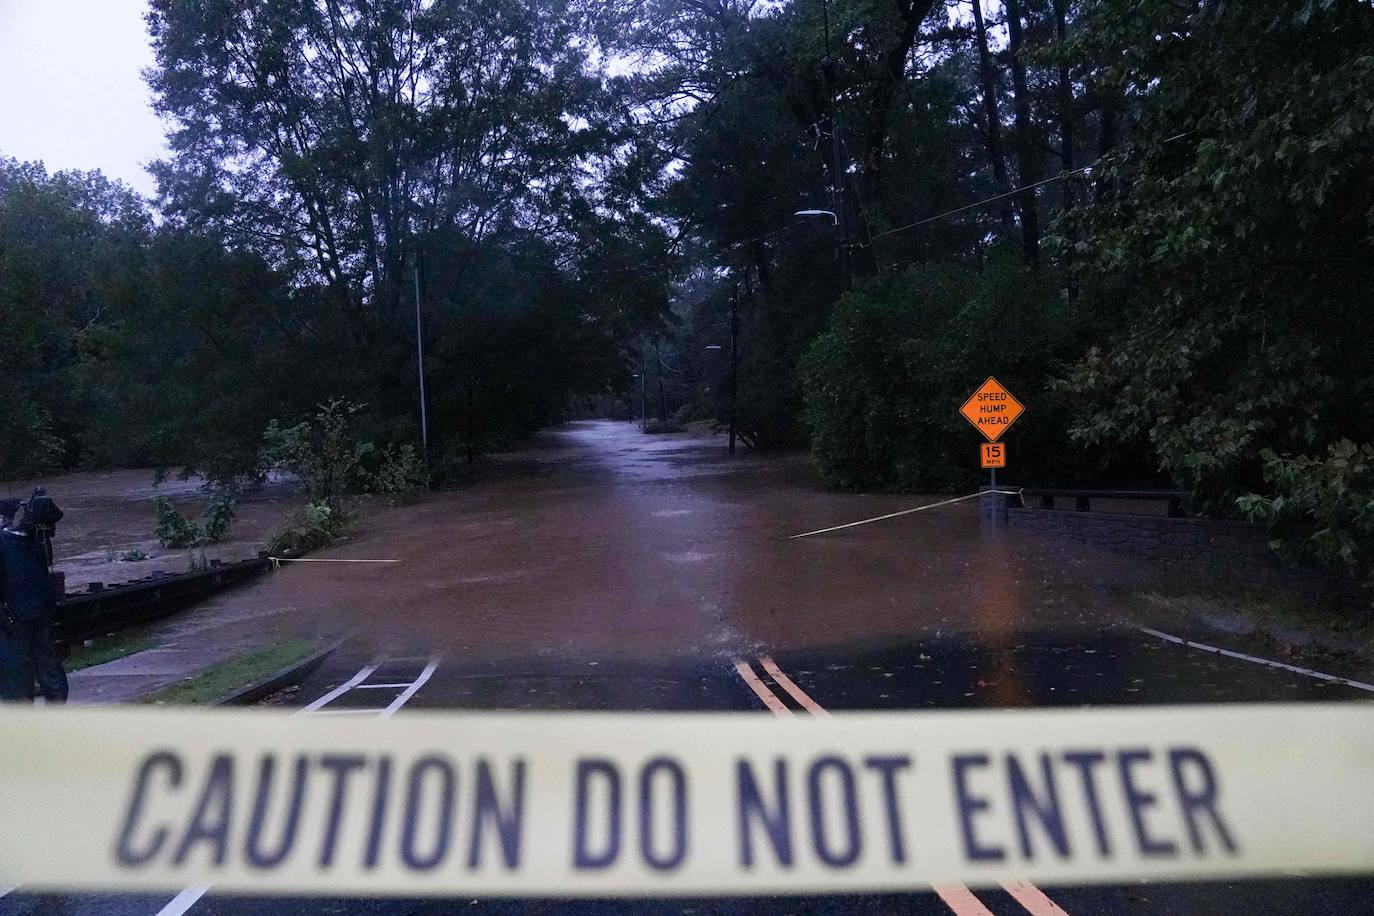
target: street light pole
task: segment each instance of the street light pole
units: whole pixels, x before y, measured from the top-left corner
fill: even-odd
[[[645,381],[645,367],[643,359],[641,359],[640,372],[632,376],[639,379],[640,383],[640,391],[641,411],[640,420],[641,432],[646,432],[647,408]]]
[[[829,103],[829,116],[832,152],[831,165],[832,205],[837,231],[838,251],[845,288],[850,284],[850,273],[843,189],[836,78],[836,64],[831,51],[827,0],[821,0],[823,13],[824,47],[825,56],[822,67]]]
[[[420,265],[418,250],[413,258],[416,320],[416,338],[420,409],[420,421],[422,444],[426,462],[428,462],[429,450],[423,343],[423,328],[421,306]]]
[[[739,329],[738,306],[738,284],[732,290],[730,313],[731,355],[729,423],[728,455],[735,455],[737,430],[738,362],[738,341]]]

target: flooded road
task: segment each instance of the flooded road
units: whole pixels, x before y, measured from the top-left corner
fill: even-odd
[[[825,490],[810,476],[804,456],[727,458],[722,440],[701,434],[646,437],[625,423],[581,422],[546,432],[469,488],[378,512],[363,521],[361,535],[318,558],[401,560],[393,565],[299,564],[216,600],[217,613],[350,637],[284,704],[305,715],[389,716],[427,708],[472,709],[731,711],[757,716],[820,717],[845,711],[1348,700],[1374,697],[1374,678],[1359,670],[1331,674],[1272,658],[1272,650],[1235,636],[1220,646],[1187,644],[1188,620],[1141,620],[1112,597],[1172,575],[1140,561],[990,526],[970,502],[798,541],[793,534],[908,508],[944,497],[852,495]],[[0,899],[0,913],[182,914],[369,913],[384,916],[449,913],[827,913],[1034,914],[1367,913],[1374,882],[1359,879],[1317,880],[1295,875],[1288,880],[1061,888],[1019,883],[989,889],[946,886],[921,894],[655,901],[349,900],[248,898],[191,888],[174,897],[90,895],[47,900],[17,892]]]
[[[722,440],[699,434],[644,436],[627,423],[581,422],[543,433],[531,447],[503,458],[497,471],[474,486],[365,519],[365,534],[322,557],[400,559],[394,566],[295,566],[241,599],[285,606],[330,625],[343,626],[382,651],[427,651],[480,658],[604,654],[644,658],[695,656],[723,658],[763,647],[816,645],[966,634],[991,644],[1028,629],[1106,626],[1120,619],[1100,590],[1105,583],[1144,581],[1152,572],[1121,558],[984,525],[973,502],[793,542],[789,535],[932,502],[937,497],[853,495],[825,490],[810,474],[805,456],[727,458]]]

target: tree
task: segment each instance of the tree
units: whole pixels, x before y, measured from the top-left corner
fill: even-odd
[[[1372,438],[1369,415],[1344,409],[1373,395],[1366,342],[1374,331],[1374,168],[1374,8],[1352,0],[1317,0],[1297,6],[1275,0],[1179,7],[1173,3],[1101,0],[1083,20],[1075,44],[1087,60],[1114,61],[1102,73],[1133,108],[1130,142],[1099,168],[1114,193],[1066,219],[1069,264],[1109,329],[1067,375],[1062,387],[1079,406],[1071,434],[1083,444],[1148,449],[1179,483],[1197,490],[1200,503],[1226,512],[1237,494],[1264,489],[1261,450],[1317,456],[1341,435],[1363,443]]]
[[[83,351],[107,323],[133,300],[140,288],[141,252],[151,225],[140,200],[128,189],[95,172],[60,172],[50,177],[41,165],[0,158],[0,349],[0,401],[5,407],[0,413],[0,478],[25,476],[56,467],[69,467],[85,459],[81,432],[91,393],[83,372]]]

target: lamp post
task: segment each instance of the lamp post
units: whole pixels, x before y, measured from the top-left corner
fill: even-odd
[[[850,281],[850,272],[848,252],[848,248],[845,237],[845,232],[840,215],[836,211],[820,209],[805,209],[795,211],[794,216],[804,218],[815,218],[820,217],[829,218],[837,234],[837,257],[840,259],[845,288],[848,289]]]
[[[816,217],[829,217],[832,221],[832,225],[838,226],[839,221],[838,216],[834,211],[818,209],[805,209],[794,212],[794,216],[807,218]]]
[[[423,342],[423,330],[421,306],[420,260],[418,250],[412,257],[414,276],[416,331],[417,363],[420,409],[420,423],[422,442],[426,463],[428,463],[429,451],[429,439],[428,434]]]
[[[646,410],[645,387],[645,380],[643,370],[639,373],[635,373],[631,375],[631,379],[639,379],[640,383],[641,407],[640,423],[641,429],[641,433],[645,431]]]
[[[736,424],[737,361],[735,357],[735,346],[737,339],[737,330],[736,311],[734,307],[734,297],[732,293],[731,328],[732,332],[731,341],[731,361],[729,394],[730,400],[729,409],[729,435],[728,454],[733,455],[735,451]],[[720,352],[723,348],[719,343],[705,346],[706,351]]]

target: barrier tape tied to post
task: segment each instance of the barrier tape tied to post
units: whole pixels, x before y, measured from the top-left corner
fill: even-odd
[[[279,569],[281,563],[332,563],[375,564],[393,564],[402,562],[398,559],[372,559],[350,558],[309,558],[303,557],[295,558],[268,556],[273,569]]]
[[[978,492],[875,517],[807,532],[791,536],[787,539],[797,539],[831,532],[885,520],[942,507],[987,495],[998,495],[1021,496],[1022,490],[987,489]]]
[[[920,890],[952,880],[975,886],[1024,880],[1060,885],[1374,871],[1374,708],[1363,703],[870,714],[768,721],[742,714],[416,713],[403,720],[301,720],[276,711],[0,710],[6,752],[0,760],[0,884],[42,889],[164,890],[209,885],[226,892],[350,895],[705,895]]]

